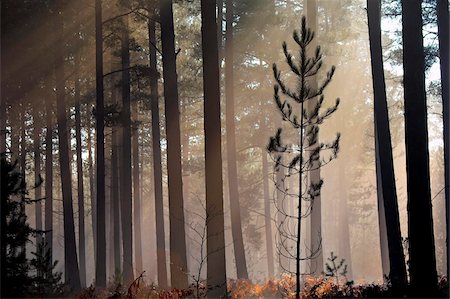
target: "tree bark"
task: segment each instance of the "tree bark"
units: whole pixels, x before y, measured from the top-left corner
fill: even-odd
[[[72,291],[77,291],[81,288],[77,256],[73,210],[71,168],[69,153],[69,140],[67,124],[66,104],[65,95],[65,82],[63,45],[62,41],[64,41],[62,3],[57,8],[59,12],[56,17],[55,31],[57,35],[55,49],[55,59],[56,95],[57,117],[59,144],[59,155],[61,174],[61,184],[63,192],[64,237],[64,249],[65,263],[67,271],[68,282]]]
[[[136,270],[137,274],[141,274],[143,270],[142,251],[141,221],[141,208],[140,185],[140,172],[139,149],[139,136],[138,113],[138,104],[136,100],[132,104],[133,113],[134,117],[134,124],[132,136],[133,172],[133,188],[134,208],[133,212],[134,214],[134,218],[135,254],[135,258]]]
[[[180,131],[180,119],[176,65],[176,56],[175,51],[172,0],[160,0],[161,37],[162,41],[164,88],[167,141],[167,157],[170,222],[170,251],[171,279],[172,287],[184,289],[188,286],[185,231],[183,189],[182,184],[181,152]]]
[[[106,238],[105,231],[106,227],[105,216],[105,162],[104,139],[104,98],[103,75],[103,45],[102,12],[102,0],[96,0],[95,5],[96,42],[96,159],[96,185],[97,189],[96,196],[97,231],[96,235],[97,239],[96,256],[96,271],[95,277],[97,286],[106,287]],[[124,273],[126,279],[127,278],[126,273]]]
[[[79,53],[75,53],[74,63],[75,72],[74,70],[75,82],[75,131],[76,139],[77,173],[78,200],[79,230],[79,249],[80,281],[83,288],[86,284],[86,263],[85,234],[84,199],[83,169],[81,135],[80,90],[79,77],[80,57]]]
[[[422,9],[420,0],[402,1],[403,51],[404,86],[406,157],[408,204],[408,220],[410,275],[410,283],[414,294],[418,296],[431,296],[435,294],[437,283],[437,277],[431,201],[427,119],[427,113],[425,87],[424,60],[424,52],[422,32]]]
[[[53,124],[52,117],[53,113],[51,97],[47,96],[45,102],[46,123],[45,150],[45,232],[46,251],[49,253],[49,258],[51,263],[53,263]],[[49,278],[52,274],[51,269],[48,274],[47,274]]]
[[[168,285],[167,280],[166,255],[165,244],[164,211],[163,199],[162,176],[162,164],[161,160],[160,135],[159,105],[158,88],[157,55],[155,47],[152,45],[156,45],[156,35],[155,20],[151,19],[148,24],[149,39],[150,43],[149,45],[150,51],[149,59],[150,65],[150,94],[152,121],[152,137],[154,182],[155,202],[156,237],[157,257],[157,273],[158,285],[162,288],[167,288]]]
[[[96,253],[97,243],[96,214],[96,199],[94,171],[92,148],[91,122],[90,113],[91,113],[90,109],[90,105],[87,105],[87,115],[88,113],[87,122],[87,138],[88,158],[88,162],[89,184],[90,189],[91,209],[91,217],[92,231],[93,241],[94,253]],[[94,260],[96,260],[96,254],[94,254]]]
[[[131,114],[130,91],[130,57],[129,48],[130,44],[129,35],[129,16],[124,16],[124,26],[121,38],[122,77],[122,110],[121,114],[122,134],[122,151],[121,184],[120,188],[121,198],[122,236],[123,246],[123,276],[125,284],[133,281],[133,263],[132,216],[132,182],[131,159]]]
[[[223,193],[221,138],[220,99],[219,64],[218,59],[217,27],[215,14],[216,6],[214,1],[206,0],[201,0],[202,38],[203,76],[204,104],[205,159],[206,199],[207,239],[207,271],[208,297],[214,298],[225,297],[227,292],[226,285],[226,272],[225,251],[224,228]]]
[[[376,167],[377,196],[378,215],[379,229],[380,241],[381,261],[383,281],[387,282],[384,277],[389,277],[390,269],[389,262],[390,264],[388,246],[387,231],[385,215],[384,201],[383,196],[383,190],[381,174],[380,157],[379,143],[375,133]]]
[[[266,241],[266,248],[268,268],[268,274],[269,278],[274,278],[274,259],[273,248],[272,225],[272,221],[270,204],[269,183],[269,174],[266,148],[262,148],[262,166],[263,184],[264,206],[265,233]]]
[[[449,260],[450,255],[449,246],[449,232],[450,224],[449,220],[450,212],[450,109],[449,86],[449,69],[450,65],[449,54],[449,21],[448,0],[438,0],[438,5],[437,9],[439,41],[440,58],[441,80],[443,111],[443,124],[444,146],[445,181],[445,199],[446,221],[446,260],[447,278],[449,275]]]
[[[376,141],[376,158],[379,163],[378,167],[380,175],[376,177],[382,179],[376,183],[380,185],[381,197],[383,200],[384,219],[386,227],[388,242],[390,269],[389,276],[394,292],[399,295],[405,289],[407,282],[407,278],[405,262],[401,238],[400,221],[396,191],[393,159],[386,92],[383,64],[381,37],[381,0],[368,0],[367,5],[368,11],[369,33],[371,55],[373,87],[374,91],[374,113]]]
[[[42,222],[42,205],[41,200],[42,196],[41,173],[41,126],[41,122],[37,105],[33,106],[33,129],[34,161],[34,170],[35,192],[34,196],[37,201],[35,206],[36,230],[40,231],[43,229]],[[36,244],[37,248],[39,248],[39,244],[41,244],[43,240],[41,232],[36,235]]]
[[[234,70],[233,27],[233,19],[234,15],[233,8],[233,0],[227,0],[226,5],[226,47],[225,51],[226,67],[225,85],[226,97],[226,120],[228,176],[228,181],[230,205],[231,224],[235,259],[238,279],[248,279],[248,273],[242,231],[242,226],[238,185],[238,179],[236,155],[235,115],[234,106]]]

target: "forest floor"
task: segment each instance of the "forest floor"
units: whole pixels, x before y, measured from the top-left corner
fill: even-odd
[[[307,277],[305,281],[305,286],[300,297],[305,298],[394,298],[391,290],[388,284],[381,285],[376,283],[359,285],[341,278],[331,277]],[[78,294],[77,298],[82,299],[90,299],[94,298],[98,299],[121,298],[127,299],[142,298],[206,298],[206,287],[203,283],[193,284],[186,290],[175,289],[161,290],[155,284],[146,284],[142,278],[137,278],[127,289],[119,284],[111,284],[108,289],[100,290],[96,290],[94,286],[89,287]],[[295,298],[295,276],[284,275],[281,279],[270,280],[259,284],[250,282],[249,280],[229,280],[227,288],[228,290],[228,298]],[[439,281],[439,292],[437,296],[428,296],[439,298],[449,298],[449,285],[446,277],[441,277]],[[410,296],[406,295],[402,298],[407,298]]]

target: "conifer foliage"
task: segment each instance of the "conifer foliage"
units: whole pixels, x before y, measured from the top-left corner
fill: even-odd
[[[34,235],[44,233],[34,229],[28,224],[25,212],[25,205],[35,203],[36,200],[28,199],[26,185],[21,173],[16,168],[16,163],[11,163],[5,159],[4,155],[0,159],[2,173],[1,174],[1,213],[2,227],[1,231],[2,257],[2,267],[4,271],[1,280],[1,284],[8,287],[2,288],[1,298],[36,296],[60,296],[64,291],[64,286],[61,282],[61,273],[58,272],[52,273],[56,266],[56,262],[52,263],[49,252],[44,243],[39,243],[35,252],[32,252],[32,258],[28,259],[25,245],[30,242]]]
[[[296,279],[296,298],[300,298],[300,277],[301,273],[300,264],[302,260],[312,259],[321,249],[321,244],[317,244],[315,248],[311,248],[305,252],[301,252],[300,245],[301,219],[307,217],[312,210],[315,198],[320,195],[323,179],[316,183],[307,183],[307,173],[330,162],[338,156],[340,135],[338,132],[335,139],[329,143],[318,143],[319,126],[337,110],[340,99],[336,99],[335,104],[325,109],[324,96],[324,91],[331,81],[335,71],[334,66],[327,72],[323,81],[319,83],[317,89],[308,85],[308,78],[317,75],[323,64],[321,47],[317,46],[313,57],[308,56],[309,47],[314,37],[314,33],[307,26],[304,16],[301,22],[301,28],[300,33],[294,30],[293,39],[299,47],[299,57],[293,56],[288,50],[286,42],[283,43],[283,49],[286,61],[291,71],[295,76],[298,85],[291,89],[282,78],[281,73],[276,64],[273,65],[273,71],[276,82],[274,86],[274,99],[283,121],[288,123],[293,129],[296,137],[294,142],[282,142],[282,128],[278,129],[275,136],[271,137],[267,148],[275,162],[275,171],[288,170],[281,182],[276,184],[277,189],[283,193],[285,200],[293,200],[297,205],[297,210],[292,212],[284,208],[284,204],[276,207],[283,220],[279,223],[278,232],[281,242],[278,249],[279,254],[288,259],[295,260],[296,268],[294,272]],[[298,193],[291,191],[286,185],[286,179],[292,176],[298,176]],[[325,160],[321,155],[321,151],[328,151],[329,155]],[[306,103],[313,100],[313,109],[308,109]],[[307,211],[302,211],[302,203],[308,203]],[[295,225],[295,230],[290,229]],[[296,252],[291,252],[292,247]],[[290,135],[284,134],[290,139]]]

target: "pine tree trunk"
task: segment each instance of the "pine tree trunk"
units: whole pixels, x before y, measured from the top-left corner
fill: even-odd
[[[156,237],[157,257],[157,273],[158,285],[162,288],[168,287],[167,278],[166,258],[165,243],[164,214],[162,180],[162,169],[160,141],[159,101],[158,94],[158,83],[157,60],[157,54],[154,45],[156,45],[156,37],[155,20],[151,19],[148,24],[150,56],[149,55],[150,65],[150,94],[152,121],[152,141],[153,155],[155,202]]]
[[[381,197],[383,200],[383,209],[385,213],[385,222],[388,241],[390,269],[389,277],[391,281],[395,293],[403,291],[407,283],[406,269],[401,238],[400,221],[396,191],[393,159],[386,93],[383,64],[381,37],[381,1],[367,0],[369,28],[369,35],[371,50],[372,74],[374,93],[374,113],[376,140],[376,158],[379,163],[378,168],[380,181],[377,181],[382,192]]]
[[[91,214],[92,234],[93,238],[94,256],[94,262],[96,259],[97,238],[96,235],[97,231],[96,226],[97,228],[96,222],[97,224],[96,217],[96,198],[94,172],[93,158],[92,149],[92,137],[91,130],[90,105],[87,105],[87,113],[89,117],[87,117],[87,137],[88,159],[88,168],[89,180],[91,208]]]
[[[133,101],[132,106],[135,124],[134,125],[132,137],[133,171],[133,193],[134,207],[133,211],[134,215],[134,221],[135,251],[135,255],[136,271],[138,275],[142,273],[143,269],[142,252],[142,246],[141,223],[141,208],[140,185],[140,173],[139,150],[139,137],[138,114],[138,105],[137,101]]]
[[[81,286],[85,288],[86,282],[86,260],[85,237],[85,225],[84,202],[83,168],[81,135],[80,90],[79,77],[80,57],[79,53],[75,53],[75,62],[74,60],[75,74],[75,131],[76,139],[77,173],[78,201],[79,229],[79,254],[80,276]]]
[[[431,296],[435,294],[437,282],[437,277],[431,200],[427,120],[426,93],[425,95],[424,52],[422,30],[422,15],[421,0],[402,1],[403,48],[404,88],[406,156],[408,203],[408,220],[410,275],[410,284],[415,295],[422,296]]]
[[[122,237],[123,245],[123,276],[125,284],[133,281],[133,263],[132,216],[132,186],[131,155],[131,117],[130,94],[130,73],[129,69],[130,65],[129,40],[129,19],[128,15],[124,17],[124,26],[121,39],[122,43],[121,47],[122,69],[122,110],[121,114],[122,134],[122,151],[121,184],[120,188],[121,196]]]
[[[174,39],[174,30],[172,4],[172,0],[160,0],[161,40],[162,38],[164,90],[166,121],[167,143],[167,158],[170,220],[170,251],[171,279],[172,287],[184,289],[188,286],[185,229],[183,190],[182,183],[181,151],[180,136],[180,119],[176,65],[176,57]]]
[[[97,189],[96,196],[96,200],[97,230],[96,235],[97,239],[96,256],[96,271],[95,277],[97,286],[106,287],[106,237],[105,233],[106,228],[105,215],[105,156],[104,143],[105,139],[104,134],[104,98],[103,75],[103,45],[102,12],[102,0],[96,0],[95,5],[96,41],[96,159],[96,185]]]
[[[207,273],[208,297],[215,298],[225,297],[227,292],[226,285],[226,273],[225,250],[223,198],[222,161],[221,148],[221,130],[220,107],[220,90],[217,33],[217,27],[215,14],[216,10],[215,1],[201,0],[202,38],[203,76],[204,104],[205,159],[206,201],[207,237]]]
[[[446,221],[446,247],[447,251],[446,260],[447,278],[449,275],[449,262],[450,258],[449,243],[450,224],[449,220],[450,212],[450,109],[449,86],[449,69],[450,65],[449,56],[449,22],[448,0],[438,0],[438,5],[437,9],[439,41],[440,58],[441,78],[442,100],[443,105],[444,149],[445,177],[445,199]]]
[[[270,204],[269,183],[269,173],[267,157],[267,153],[265,148],[262,148],[262,166],[263,184],[264,206],[265,233],[266,241],[266,248],[268,268],[268,277],[273,279],[274,275],[274,257],[273,248],[272,225],[271,223],[272,221]]]
[[[238,185],[238,179],[236,155],[235,115],[234,110],[234,65],[233,32],[233,0],[227,0],[226,5],[226,45],[225,49],[226,67],[225,85],[226,97],[226,128],[228,176],[228,181],[230,205],[231,224],[234,250],[235,259],[238,279],[248,279],[248,273],[242,231],[242,225],[240,209],[240,203]]]
[[[6,152],[6,118],[5,75],[4,52],[4,26],[1,26],[4,11],[3,6],[3,1],[0,4],[0,155],[4,155]],[[5,229],[1,229],[2,228],[6,227],[6,217],[3,217],[3,213],[6,209],[6,201],[3,195],[6,185],[4,184],[3,173],[4,172],[2,160],[1,160],[7,156],[0,158],[0,206],[1,211],[0,215],[1,219],[0,227],[0,232],[1,236],[0,241],[0,297],[5,295],[4,279],[6,276],[6,256],[7,249],[6,244],[6,234]]]
[[[118,137],[119,131],[117,126],[114,126],[112,136],[111,163],[112,170],[111,179],[112,208],[113,209],[112,216],[114,220],[113,228],[114,268],[114,275],[118,276],[121,272],[121,264],[120,231],[120,202],[119,179],[119,165],[120,161],[118,153]]]
[[[314,252],[319,249],[319,251],[311,261],[311,272],[314,274],[320,275],[324,269],[323,251],[321,246],[322,242],[322,232],[321,234],[322,221],[321,196],[319,192],[319,195],[315,196],[314,200],[311,204],[310,244],[310,250]],[[317,4],[316,0],[308,0],[307,2],[306,13],[308,24],[311,30],[317,34],[318,31],[317,26]],[[311,184],[319,184],[321,179],[320,174],[320,160],[314,162],[313,170],[309,171],[309,180]],[[314,38],[309,47],[310,53],[309,52],[310,57],[314,57],[314,52],[317,47],[317,38]],[[317,99],[315,100],[310,100],[307,102],[307,106],[308,111],[312,111],[317,106]],[[318,88],[316,75],[308,79],[310,85],[313,90]],[[311,148],[316,148],[320,145],[319,138],[319,134],[317,134],[317,140]]]
[[[38,108],[36,104],[33,108],[33,134],[34,156],[34,172],[35,190],[34,196],[37,201],[36,203],[35,210],[36,230],[40,231],[43,229],[42,222],[42,204],[40,199],[42,198],[41,172],[41,126]],[[36,237],[37,248],[40,248],[37,246],[43,242],[42,234],[38,233]]]
[[[69,285],[72,291],[76,291],[80,289],[80,277],[78,265],[75,233],[73,209],[71,169],[69,153],[69,140],[67,124],[66,102],[65,97],[65,84],[63,42],[64,38],[62,6],[58,6],[59,14],[56,18],[55,30],[57,35],[57,42],[55,48],[55,62],[56,92],[57,117],[59,144],[59,155],[61,174],[61,184],[63,192],[64,237],[64,252],[67,275],[69,279]]]
[[[376,165],[376,171],[377,193],[378,219],[379,223],[380,245],[382,268],[383,281],[387,282],[384,277],[389,277],[390,269],[390,265],[388,245],[387,232],[385,213],[386,213],[384,206],[383,191],[382,180],[381,176],[380,154],[378,138],[375,137]]]
[[[45,147],[45,228],[46,234],[45,232],[46,251],[48,251],[50,259],[50,263],[53,263],[53,137],[52,104],[51,97],[47,96],[45,100],[46,126]],[[51,269],[47,275],[50,278],[52,276]]]

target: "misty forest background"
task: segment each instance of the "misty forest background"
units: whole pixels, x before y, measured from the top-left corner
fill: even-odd
[[[300,244],[302,284],[310,277],[331,276],[339,283],[339,276],[357,284],[389,282],[400,289],[406,284],[426,295],[448,271],[446,237],[448,229],[449,166],[449,117],[448,68],[449,25],[447,0],[302,0],[185,0],[76,0],[1,0],[1,61],[0,150],[2,154],[2,208],[5,212],[5,167],[26,181],[25,193],[7,194],[10,200],[28,199],[17,211],[25,213],[32,232],[13,254],[29,260],[45,254],[47,270],[27,269],[44,280],[59,272],[72,292],[93,285],[101,287],[120,281],[126,286],[138,277],[161,288],[187,289],[190,284],[207,286],[210,297],[223,296],[227,279],[250,279],[254,284],[297,274],[296,244]],[[284,167],[279,164],[284,154],[273,150],[278,141],[277,129],[282,127],[283,142],[299,153],[298,133],[286,118],[288,107],[276,100],[278,94],[289,94],[282,82],[301,94],[298,78],[304,70],[293,68],[282,47],[284,40],[294,62],[302,59],[301,42],[292,38],[294,29],[302,33],[302,15],[315,36],[305,53],[314,58],[318,44],[322,53],[318,70],[306,82],[318,90],[319,108],[331,114],[317,124],[316,144],[338,138],[338,144],[332,144],[332,161],[328,162],[328,154],[320,153],[323,165],[302,174],[300,186],[310,186],[307,201],[300,195],[303,212],[299,237],[297,233],[299,196],[299,178],[294,165]],[[8,294],[7,248],[13,248],[6,236],[7,217],[2,213],[2,294]],[[315,106],[307,106],[304,117],[311,117]],[[335,256],[335,268],[324,266]],[[320,83],[329,79],[328,85],[321,90]],[[291,105],[299,118],[298,106]]]

